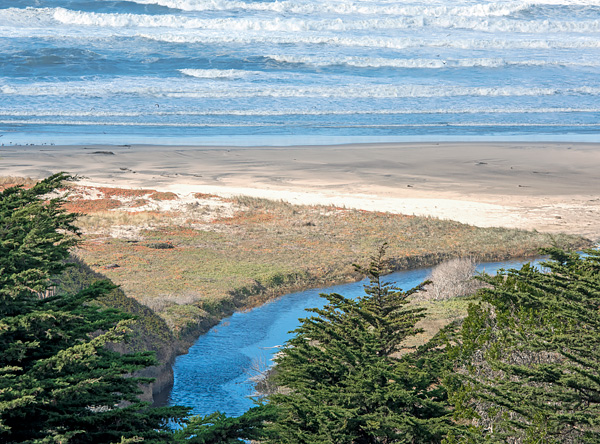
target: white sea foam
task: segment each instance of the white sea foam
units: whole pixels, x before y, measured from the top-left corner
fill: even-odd
[[[241,78],[250,76],[254,75],[254,76],[262,74],[261,72],[253,71],[249,71],[233,69],[226,70],[214,69],[179,69],[178,71],[187,76],[199,78],[214,79],[224,78],[231,79]]]
[[[448,13],[434,13],[430,15],[413,15],[371,18],[350,18],[316,19],[299,16],[287,18],[279,15],[265,18],[252,16],[211,18],[186,17],[177,15],[156,15],[121,13],[101,13],[78,11],[59,8],[10,8],[0,11],[0,23],[17,27],[36,28],[49,26],[49,18],[63,25],[120,28],[165,28],[175,30],[187,29],[216,30],[231,32],[292,32],[315,31],[319,32],[388,29],[406,30],[427,28],[440,29],[461,29],[497,33],[579,33],[586,34],[600,32],[600,20],[515,20],[502,17],[498,18],[485,16],[481,17]]]
[[[484,20],[467,17],[446,15],[427,17],[416,16],[354,20],[332,19],[305,19],[296,17],[288,18],[275,17],[266,19],[253,17],[205,19],[166,15],[148,15],[126,14],[92,13],[56,8],[53,14],[54,19],[64,24],[73,24],[91,26],[159,28],[226,30],[230,32],[258,31],[263,32],[283,31],[288,32],[311,31],[334,31],[392,29],[411,29],[427,27],[457,29],[468,29],[487,32],[550,33],[564,32],[591,33],[600,31],[600,20],[570,21],[522,21],[503,19],[495,20]]]
[[[273,80],[284,81],[296,80],[306,78],[306,74],[301,74],[292,72],[276,71],[269,72],[265,71],[255,71],[235,69],[224,70],[218,69],[179,69],[177,70],[186,76],[200,79],[215,80],[241,80],[254,81],[258,80],[262,81]]]
[[[476,114],[537,114],[596,113],[600,112],[600,108],[571,108],[525,107],[513,108],[483,107],[479,108],[441,108],[379,109],[358,109],[350,110],[328,109],[304,109],[300,108],[275,110],[271,109],[242,109],[220,110],[207,110],[197,111],[193,110],[165,111],[145,110],[126,112],[119,112],[104,110],[76,111],[47,111],[34,109],[25,111],[0,110],[0,116],[18,118],[64,117],[93,118],[124,117],[169,117],[178,116],[182,117],[207,116],[255,116],[259,117],[296,116],[328,116],[377,115],[445,115]]]
[[[376,99],[389,98],[451,97],[476,96],[497,97],[571,95],[600,95],[600,88],[585,87],[561,89],[557,88],[498,87],[449,87],[443,88],[434,86],[412,85],[394,86],[386,85],[368,86],[358,84],[339,87],[304,87],[300,86],[276,88],[239,88],[228,91],[216,90],[172,91],[161,94],[167,97],[214,98],[240,98],[265,97],[286,98],[290,97],[337,98],[372,98]]]
[[[492,123],[472,122],[450,123],[404,123],[400,124],[394,123],[368,124],[344,124],[336,127],[341,128],[437,128],[460,127],[478,127],[489,128],[502,127],[545,128],[550,127],[561,128],[568,127],[591,128],[600,128],[600,124],[592,123],[525,123],[521,122],[515,123]],[[111,122],[110,126],[139,127],[164,127],[197,128],[215,127],[220,128],[235,128],[286,127],[303,126],[303,123],[283,122],[226,123],[176,122],[148,122],[131,121],[127,122]],[[106,121],[87,121],[38,119],[36,120],[0,120],[0,124],[39,125],[61,125],[84,126],[106,126]],[[327,124],[327,128],[335,128],[336,125]]]
[[[268,55],[269,58],[280,63],[305,64],[319,67],[341,65],[364,68],[379,68],[383,67],[400,68],[428,68],[435,69],[455,67],[462,68],[483,67],[496,68],[510,66],[534,66],[538,67],[551,66],[588,66],[593,67],[600,66],[600,60],[573,61],[563,60],[508,60],[501,58],[445,59],[438,58],[434,59],[397,59],[376,57],[338,56],[297,56],[285,54],[281,55]]]
[[[492,36],[488,39],[475,38],[467,39],[455,38],[419,38],[364,36],[317,35],[305,34],[289,34],[285,33],[266,35],[262,33],[233,34],[229,33],[168,33],[152,34],[141,32],[137,36],[151,40],[174,43],[234,44],[261,44],[280,45],[301,44],[393,49],[426,48],[448,48],[470,50],[510,49],[569,49],[600,48],[600,38],[583,37],[571,39],[555,39],[551,38],[533,39],[515,39],[497,38]]]
[[[530,4],[541,5],[576,6],[600,6],[600,0],[534,0]]]
[[[277,124],[231,123],[189,123],[167,122],[148,122],[132,121],[124,122],[120,121],[110,122],[110,126],[125,126],[129,127],[133,126],[146,127],[240,127],[273,126],[283,126],[286,124]],[[105,126],[107,121],[92,121],[60,120],[38,119],[32,119],[30,120],[0,120],[0,124],[17,124],[56,125],[96,126]]]
[[[10,8],[0,9],[0,27],[19,27],[28,28],[45,27],[52,23],[52,14],[53,8],[38,8],[28,7],[26,8]]]
[[[109,97],[116,95],[130,95],[150,97],[193,98],[220,98],[227,99],[263,97],[285,98],[289,97],[340,98],[390,98],[478,96],[495,97],[527,96],[580,95],[600,95],[600,87],[583,86],[574,88],[514,87],[468,87],[448,85],[430,85],[348,84],[341,86],[284,85],[280,87],[266,86],[240,86],[224,88],[218,83],[206,84],[174,78],[166,79],[140,78],[115,78],[108,80],[57,82],[40,82],[27,84],[11,83],[0,84],[0,93],[6,95],[35,96],[75,96]]]
[[[527,2],[495,3],[483,3],[471,5],[450,6],[442,5],[435,6],[409,5],[394,3],[358,2],[354,1],[334,2],[314,2],[298,1],[250,2],[222,0],[132,0],[140,4],[154,4],[185,11],[266,11],[284,14],[310,14],[367,15],[442,16],[446,15],[457,16],[488,17],[509,16],[528,9],[533,5]]]

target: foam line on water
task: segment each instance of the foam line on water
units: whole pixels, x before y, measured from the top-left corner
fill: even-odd
[[[261,122],[247,123],[209,123],[187,122],[140,122],[136,121],[126,122],[84,121],[46,120],[41,119],[31,120],[16,120],[2,119],[0,124],[7,125],[15,124],[24,125],[61,125],[84,126],[107,126],[148,127],[210,128],[231,128],[290,127],[304,127],[305,123],[273,122],[265,123]],[[463,122],[459,123],[449,122],[447,123],[436,123],[430,124],[416,123],[396,124],[392,123],[372,124],[350,124],[336,125],[328,123],[322,125],[328,128],[435,128],[458,127],[465,128],[469,127],[478,128],[508,127],[535,128],[563,128],[567,127],[582,128],[600,128],[600,123],[524,123],[520,122],[502,123]],[[315,127],[321,127],[317,123]]]
[[[509,60],[502,58],[482,58],[446,59],[439,58],[433,59],[413,59],[409,58],[401,59],[374,57],[344,56],[313,56],[280,54],[282,55],[267,55],[271,59],[280,63],[305,64],[320,67],[340,65],[363,68],[380,68],[384,67],[397,68],[439,69],[444,68],[464,68],[481,67],[498,68],[512,66],[534,66],[538,67],[553,66],[567,66],[596,67],[600,66],[600,60],[594,60],[590,59],[583,61],[557,60]]]
[[[179,69],[178,71],[185,75],[192,77],[201,78],[213,79],[224,78],[241,78],[251,76],[256,76],[262,74],[260,71],[251,71],[232,69],[225,70],[215,69]]]
[[[450,6],[440,5],[433,6],[411,5],[405,5],[393,3],[359,2],[352,1],[340,2],[317,2],[295,1],[251,2],[224,0],[130,0],[139,4],[164,6],[173,9],[188,11],[229,11],[233,10],[258,11],[266,11],[279,13],[304,14],[324,14],[389,15],[417,15],[432,16],[449,15],[483,17],[509,16],[527,10],[532,7],[531,3],[523,2],[501,3],[482,3],[471,5]]]
[[[550,33],[572,32],[577,33],[591,33],[600,32],[600,20],[560,21],[527,21],[502,19],[498,20],[487,19],[483,20],[476,18],[444,15],[427,17],[415,16],[355,20],[331,19],[305,19],[296,17],[288,18],[277,17],[268,19],[250,17],[205,19],[166,15],[148,15],[92,13],[57,8],[53,13],[54,19],[64,24],[74,24],[90,26],[161,28],[180,28],[226,30],[230,32],[258,31],[262,32],[283,31],[288,32],[311,31],[334,31],[392,29],[418,29],[426,27],[456,29],[468,29],[487,32]]]
[[[0,93],[5,95],[36,96],[88,96],[109,97],[117,95],[130,95],[150,97],[195,98],[224,98],[279,97],[354,98],[400,98],[423,97],[455,97],[472,96],[495,97],[526,96],[582,95],[600,95],[600,87],[592,86],[570,87],[468,87],[448,85],[424,85],[414,84],[394,85],[380,84],[368,85],[356,83],[339,86],[319,86],[285,85],[280,87],[266,86],[243,86],[223,88],[220,81],[212,79],[196,79],[159,78],[139,77],[118,77],[105,80],[94,80],[51,82],[36,82],[27,84],[11,83],[0,83]]]
[[[426,38],[404,37],[327,35],[295,34],[277,33],[266,36],[262,33],[247,33],[243,35],[228,33],[200,32],[196,33],[184,33],[180,32],[155,34],[140,32],[137,36],[150,40],[172,43],[191,44],[195,43],[204,44],[257,44],[280,45],[327,45],[332,46],[377,48],[398,50],[420,48],[447,48],[467,50],[522,49],[536,49],[540,50],[555,49],[600,49],[600,39],[587,36],[574,39],[542,38],[513,39],[499,38],[492,35],[488,39],[480,38]]]
[[[129,111],[121,112],[96,110],[90,111],[46,111],[37,109],[25,111],[0,110],[0,116],[9,117],[97,117],[138,117],[142,116],[153,117],[184,116],[302,116],[321,116],[326,115],[339,116],[362,115],[400,115],[433,114],[447,115],[460,114],[542,114],[565,113],[600,113],[600,108],[565,108],[535,107],[529,108],[521,107],[492,108],[463,108],[407,109],[360,109],[350,110],[328,109],[317,110],[313,109],[290,109],[274,110],[258,109],[238,110],[234,109],[228,110],[217,110],[195,111],[191,110],[169,111]]]
[[[139,4],[164,6],[173,9],[185,11],[228,11],[232,10],[261,11],[270,11],[279,13],[310,14],[329,13],[333,14],[398,15],[424,15],[428,16],[453,15],[483,17],[508,16],[525,11],[529,11],[538,6],[564,6],[568,7],[581,6],[600,6],[600,0],[549,0],[526,2],[513,2],[479,3],[454,6],[440,5],[398,4],[394,2],[331,2],[325,1],[317,3],[298,1],[250,2],[223,0],[129,0]]]

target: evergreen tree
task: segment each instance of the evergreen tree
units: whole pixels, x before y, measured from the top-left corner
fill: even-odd
[[[549,249],[553,260],[544,264],[543,271],[526,264],[519,270],[511,270],[483,279],[494,287],[482,290],[480,302],[471,306],[451,352],[455,362],[455,374],[446,381],[459,417],[469,420],[479,433],[467,438],[456,435],[449,442],[574,443],[600,442],[600,253],[592,250],[587,257]]]
[[[398,358],[398,353],[405,339],[422,331],[414,325],[424,316],[422,310],[408,307],[407,296],[421,287],[405,293],[381,279],[385,266],[383,245],[368,269],[360,269],[368,274],[371,283],[365,287],[365,296],[355,300],[336,294],[322,295],[328,302],[323,309],[311,309],[315,316],[302,320],[295,337],[290,340],[277,359],[276,380],[282,391],[269,397],[269,402],[279,408],[279,417],[271,426],[276,438],[267,441],[280,444],[337,443],[438,443],[453,428],[443,391],[427,355],[406,354]]]
[[[269,405],[262,405],[250,409],[240,417],[228,417],[223,414],[218,412],[205,416],[198,416],[192,417],[186,427],[173,433],[176,442],[192,444],[242,444],[250,440],[264,440],[270,435],[266,428],[266,423],[276,419],[276,411],[274,407]]]
[[[138,400],[140,378],[129,377],[132,372],[156,363],[151,353],[117,354],[104,346],[108,343],[122,341],[128,332],[128,317],[114,309],[100,309],[93,301],[115,287],[108,281],[99,282],[75,294],[63,294],[46,298],[44,293],[51,283],[51,279],[64,269],[69,247],[75,244],[77,231],[73,223],[76,216],[62,211],[62,198],[47,198],[48,193],[60,188],[68,176],[57,173],[29,189],[14,187],[0,193],[0,441],[8,443],[91,443],[132,442],[167,442],[173,437],[167,425],[170,420],[180,421],[187,412],[185,408],[150,409]]]

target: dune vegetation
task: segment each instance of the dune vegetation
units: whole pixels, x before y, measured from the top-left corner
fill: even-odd
[[[198,325],[207,326],[206,319],[215,320],[234,310],[254,305],[287,292],[356,280],[361,277],[353,268],[353,263],[366,263],[373,252],[386,241],[394,270],[430,266],[450,258],[469,257],[478,261],[534,256],[541,247],[553,245],[568,249],[588,246],[590,242],[577,236],[563,235],[550,236],[542,233],[502,228],[480,228],[447,220],[386,213],[380,213],[328,206],[305,206],[242,196],[227,198],[197,193],[184,196],[147,190],[83,187],[75,185],[68,191],[66,209],[83,214],[77,222],[84,235],[75,254],[97,271],[106,274],[130,296],[157,312],[175,332],[196,336]]]

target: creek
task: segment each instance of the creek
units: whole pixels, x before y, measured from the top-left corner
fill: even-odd
[[[238,312],[223,320],[196,341],[187,354],[178,357],[174,365],[174,384],[169,397],[169,405],[192,406],[194,415],[206,415],[216,411],[238,417],[254,405],[250,397],[255,392],[250,378],[259,370],[263,370],[272,364],[272,358],[279,348],[292,336],[291,331],[299,326],[298,318],[309,317],[306,308],[323,307],[325,300],[318,295],[324,293],[337,293],[353,298],[364,294],[364,286],[368,281],[364,280],[359,282],[298,292],[283,296],[261,306],[245,312]],[[406,291],[423,282],[430,275],[432,267],[392,273],[385,278]],[[532,259],[525,259],[480,264],[477,269],[493,275],[500,268],[518,268]]]

